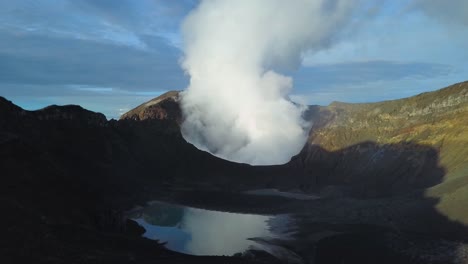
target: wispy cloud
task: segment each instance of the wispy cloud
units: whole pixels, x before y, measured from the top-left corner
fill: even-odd
[[[183,17],[198,4],[197,0],[168,1],[164,0],[61,0],[16,0],[12,1],[0,1],[0,95],[5,96],[29,108],[37,108],[51,103],[58,104],[73,103],[83,105],[112,117],[118,116],[121,110],[133,107],[163,91],[184,88],[187,84],[186,76],[179,66],[181,41],[179,25]],[[324,45],[304,57],[303,67],[295,75],[294,93],[307,96],[309,103],[327,103],[334,100],[351,101],[368,101],[401,97],[451,84],[468,78],[467,51],[468,3],[464,0],[445,1],[441,0],[394,0],[379,1],[359,0],[361,7],[357,8],[347,28],[333,38],[332,45]]]

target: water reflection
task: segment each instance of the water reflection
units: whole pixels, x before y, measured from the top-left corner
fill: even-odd
[[[150,239],[157,239],[163,242],[167,242],[166,247],[175,251],[181,252],[194,255],[232,255],[239,252],[242,252],[256,245],[256,242],[249,240],[249,238],[263,237],[270,237],[274,236],[268,225],[268,221],[272,219],[272,216],[267,216],[247,214],[240,214],[206,210],[160,203],[155,203],[150,206],[142,210],[139,214],[135,216],[135,220],[146,229],[144,236]]]

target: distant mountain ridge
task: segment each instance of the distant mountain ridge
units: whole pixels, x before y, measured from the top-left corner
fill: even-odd
[[[360,197],[370,197],[403,194],[415,189],[429,188],[428,195],[441,198],[440,209],[454,218],[468,224],[468,212],[462,208],[468,208],[468,82],[461,82],[436,91],[428,92],[407,98],[373,103],[350,103],[334,102],[327,106],[310,106],[304,116],[313,123],[307,142],[302,151],[290,161],[288,166],[301,169],[308,179],[301,185],[304,189],[336,185],[340,193],[352,186],[351,194]],[[158,113],[165,109],[165,104],[170,104],[172,109],[177,102],[177,92],[171,92],[150,101],[150,107],[141,106],[122,116],[124,120],[138,112],[145,119],[157,118],[159,114],[150,114],[153,108]],[[447,196],[458,200],[457,204],[448,204]]]
[[[144,202],[160,198],[173,199],[179,190],[213,191],[235,195],[253,189],[274,188],[315,193],[322,198],[316,202],[309,201],[300,208],[312,221],[362,225],[369,224],[434,235],[439,235],[461,240],[466,239],[468,230],[468,81],[439,90],[404,99],[368,104],[333,103],[328,106],[310,106],[304,116],[313,122],[308,140],[302,151],[287,164],[274,166],[253,166],[226,161],[199,150],[184,140],[179,129],[183,117],[179,104],[179,92],[170,92],[143,104],[122,116],[120,120],[107,121],[104,115],[92,112],[77,106],[51,106],[35,111],[26,111],[0,96],[0,210],[8,213],[0,219],[0,225],[6,227],[3,236],[7,243],[0,247],[0,254],[7,256],[7,260],[25,259],[31,261],[47,262],[54,257],[57,263],[83,263],[83,256],[110,263],[126,263],[133,260],[150,262],[162,260],[171,263],[172,257],[187,261],[197,261],[190,257],[168,252],[145,240],[121,234],[129,225],[122,216],[122,212]],[[223,263],[245,263],[244,259],[225,258]],[[234,200],[229,197],[224,200],[206,199],[215,204]],[[218,263],[216,258],[206,258],[204,263]]]
[[[447,171],[447,177],[460,174],[467,173],[468,159],[468,82],[462,82],[436,91],[424,93],[407,98],[374,103],[350,103],[334,102],[327,106],[310,106],[308,111],[303,116],[314,124],[310,131],[307,143],[302,151],[292,162],[301,160],[302,166],[311,171],[316,169],[308,165],[320,162],[337,168],[338,164],[330,164],[330,157],[322,156],[317,151],[335,151],[365,142],[373,142],[379,145],[404,143],[409,144],[418,144],[433,147],[440,152],[441,159],[440,163]],[[123,115],[120,119],[164,119],[168,118],[180,121],[181,107],[177,107],[178,101],[178,92],[169,92],[146,103]],[[419,163],[424,167],[425,154],[417,157],[403,157],[415,159],[415,163]],[[364,174],[369,171],[364,170],[362,165],[357,173]],[[361,147],[358,152],[364,154],[365,150]],[[419,173],[429,173],[424,171],[421,166]],[[382,158],[386,158],[385,153],[381,152]],[[341,170],[351,169],[346,166]],[[393,150],[392,155],[398,155]],[[374,151],[370,149],[368,155]],[[326,178],[321,181],[327,183]]]

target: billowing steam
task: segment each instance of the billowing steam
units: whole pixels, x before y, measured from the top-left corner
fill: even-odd
[[[353,1],[349,0],[202,0],[197,8],[188,15],[183,24],[184,50],[185,56],[181,64],[190,76],[190,84],[182,96],[182,107],[185,119],[182,129],[185,138],[196,146],[228,160],[253,164],[274,164],[285,163],[302,148],[306,140],[308,124],[301,118],[303,108],[289,101],[288,96],[292,88],[293,82],[289,77],[279,74],[274,70],[289,70],[298,67],[305,51],[323,48],[331,41],[338,29],[349,15]]]

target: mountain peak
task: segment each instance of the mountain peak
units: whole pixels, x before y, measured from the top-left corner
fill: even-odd
[[[132,110],[124,114],[119,118],[122,120],[130,119],[133,120],[146,120],[150,119],[171,120],[175,121],[180,123],[182,116],[181,110],[179,105],[180,91],[169,91],[149,101],[144,103]]]

